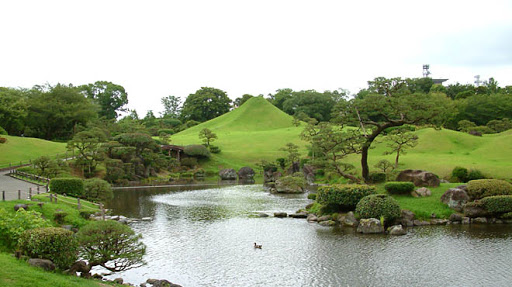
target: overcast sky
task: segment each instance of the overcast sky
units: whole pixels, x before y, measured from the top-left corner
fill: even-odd
[[[75,86],[103,80],[123,85],[128,93],[129,107],[144,116],[147,110],[162,111],[160,99],[171,94],[183,98],[205,86],[222,89],[233,99],[248,93],[253,95],[273,93],[280,88],[327,90],[343,88],[355,93],[375,77],[422,77],[422,64],[429,64],[433,78],[450,78],[450,82],[473,83],[475,74],[484,79],[495,78],[501,86],[512,85],[512,1],[298,1],[191,0],[171,1],[38,1],[0,1],[0,86],[29,88],[37,84],[71,83]]]

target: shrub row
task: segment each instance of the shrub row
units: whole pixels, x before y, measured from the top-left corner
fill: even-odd
[[[485,179],[485,176],[479,170],[473,169],[472,169],[468,171],[468,169],[463,167],[455,167],[452,171],[452,177],[456,178],[457,179],[461,182],[467,182],[472,180]]]
[[[88,179],[84,181],[78,178],[55,178],[50,181],[50,191],[59,194],[64,194],[97,202],[104,202],[109,200],[113,198],[113,193],[110,184],[104,180],[96,178]]]
[[[478,180],[473,180],[468,182],[467,187],[467,193],[471,200],[476,200],[491,196],[504,195],[512,195],[512,184],[509,183],[503,180],[493,179],[482,179]]]
[[[49,185],[50,191],[59,194],[64,194],[76,197],[81,197],[84,192],[84,184],[82,180],[78,178],[55,178],[51,180]]]
[[[512,196],[508,195],[503,195],[499,196],[494,196],[486,197],[480,200],[481,204],[483,205],[484,209],[488,211],[489,213],[497,215],[505,213],[512,212]]]
[[[207,148],[203,145],[189,145],[184,147],[184,153],[189,156],[194,157],[199,157],[210,158],[210,153]]]
[[[371,195],[365,197],[360,200],[356,207],[356,213],[359,214],[360,218],[375,218],[379,219],[383,217],[386,223],[391,223],[401,216],[401,210],[399,205],[397,201],[391,197],[387,195],[381,194],[377,194]]]
[[[390,194],[395,194],[402,195],[409,194],[413,191],[415,187],[414,183],[410,182],[389,182],[384,185],[386,191]]]
[[[354,210],[358,202],[364,197],[376,193],[375,187],[366,185],[358,185],[337,184],[333,185],[324,186],[320,187],[317,192],[317,201],[322,204],[327,205],[332,205],[336,206],[340,210]]]

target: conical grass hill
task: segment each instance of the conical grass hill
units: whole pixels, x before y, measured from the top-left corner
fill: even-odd
[[[293,117],[283,112],[261,97],[253,97],[238,108],[216,118],[193,127],[172,136],[171,139],[173,144],[181,145],[198,144],[202,143],[198,136],[200,130],[207,127],[219,137],[212,144],[221,148],[221,153],[212,155],[212,160],[206,164],[207,167],[216,168],[238,168],[249,165],[253,167],[262,160],[274,161],[278,157],[286,157],[286,152],[279,150],[291,141],[300,147],[302,152],[306,153],[305,144],[299,136],[304,126],[297,127],[293,126]]]

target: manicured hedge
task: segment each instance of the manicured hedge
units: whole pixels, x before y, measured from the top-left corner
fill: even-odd
[[[62,228],[52,227],[47,227],[45,228],[38,228],[25,231],[20,238],[19,243],[19,247],[22,253],[33,258],[40,258],[52,260],[59,269],[63,270],[67,269],[76,261],[78,253],[78,244],[73,232]]]
[[[471,200],[476,200],[491,196],[504,195],[512,195],[512,184],[509,183],[503,180],[493,179],[482,179],[478,180],[473,180],[468,182],[467,187],[467,193]]]
[[[512,212],[512,196],[508,195],[503,195],[499,196],[494,196],[486,197],[480,200],[480,201],[483,205],[483,206],[489,213],[496,214],[501,214],[505,213]]]
[[[376,193],[375,187],[366,185],[346,184],[337,184],[333,185],[324,186],[320,187],[317,192],[317,200],[320,204],[327,205],[332,205],[336,206],[339,210],[354,210],[358,202],[364,197]]]
[[[55,178],[50,181],[49,187],[51,192],[59,194],[65,194],[71,196],[78,197],[82,197],[84,193],[84,184],[82,180],[78,178]]]
[[[113,194],[111,186],[107,181],[97,178],[92,178],[84,181],[84,191],[83,198],[84,198],[90,201],[99,202],[105,202],[109,200],[113,199]]]
[[[414,183],[410,182],[389,182],[384,185],[386,191],[390,194],[402,194],[402,195],[406,194],[410,194],[415,188],[415,187]]]
[[[399,204],[396,200],[389,196],[384,194],[379,194],[375,195],[370,195],[365,197],[361,199],[357,205],[356,209],[356,213],[359,214],[360,218],[374,218],[379,219],[383,217],[386,223],[391,223],[401,216],[401,210]]]
[[[207,148],[203,145],[189,145],[184,147],[184,153],[189,156],[194,157],[201,157],[210,158],[210,153]]]

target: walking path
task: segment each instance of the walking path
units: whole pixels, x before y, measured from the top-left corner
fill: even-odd
[[[2,197],[2,191],[5,191],[5,200],[18,200],[18,190],[21,190],[21,199],[27,199],[29,194],[29,188],[32,188],[33,192],[32,194],[36,194],[37,192],[38,185],[13,178],[8,175],[9,171],[0,171],[0,200],[2,200],[1,195]],[[45,191],[44,187],[40,187],[41,192]]]

